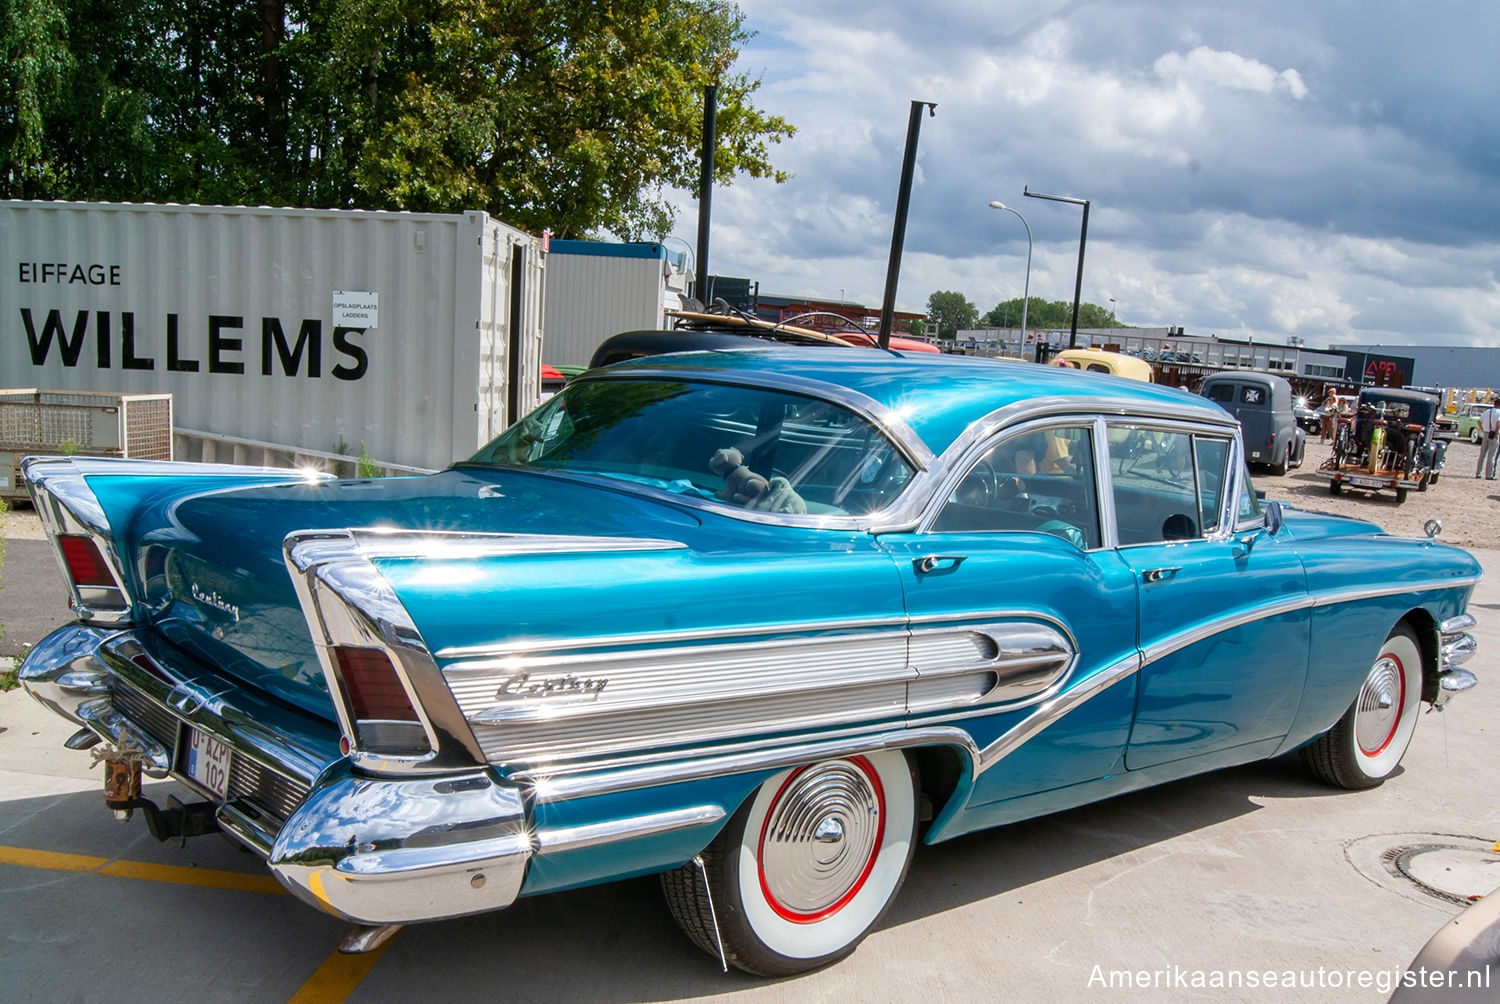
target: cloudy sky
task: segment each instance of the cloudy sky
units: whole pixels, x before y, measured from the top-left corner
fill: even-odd
[[[1030,292],[1047,300],[1072,300],[1081,208],[1024,197],[1022,189],[1091,199],[1082,297],[1105,306],[1114,298],[1120,321],[1139,326],[1183,325],[1188,332],[1283,342],[1295,335],[1311,346],[1344,343],[1500,344],[1500,287],[1500,56],[1500,5],[1478,0],[1261,0],[1257,2],[972,0],[738,0],[757,36],[743,49],[741,66],[763,80],[758,103],[796,123],[798,135],[773,150],[774,163],[795,175],[787,184],[742,181],[715,192],[710,270],[759,280],[762,291],[839,296],[877,306],[881,301],[910,100],[936,101],[936,117],[924,118],[898,297],[902,309],[922,309],[933,290],[959,289],[983,311],[1022,292],[1028,243],[1020,220],[986,205],[998,199],[1020,210],[1034,234]],[[696,201],[684,194],[676,233],[696,243]]]

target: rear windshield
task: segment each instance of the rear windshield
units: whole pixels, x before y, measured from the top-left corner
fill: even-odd
[[[1269,396],[1269,389],[1261,385],[1218,383],[1205,388],[1204,394],[1208,399],[1224,405],[1263,407],[1267,405]]]
[[[622,379],[577,381],[477,453],[470,463],[551,470],[596,476],[759,511],[802,515],[865,515],[887,507],[911,479],[914,469],[881,430],[861,416],[833,402],[759,388],[693,382]]]

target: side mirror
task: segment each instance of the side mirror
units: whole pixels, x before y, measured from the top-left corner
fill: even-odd
[[[1280,502],[1273,500],[1264,502],[1263,516],[1265,529],[1268,535],[1274,536],[1280,531],[1283,521],[1283,512]]]

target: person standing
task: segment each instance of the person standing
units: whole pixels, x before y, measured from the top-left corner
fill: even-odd
[[[1332,387],[1328,387],[1321,408],[1321,441],[1326,442],[1335,438],[1336,424],[1339,410],[1337,397]]]
[[[1500,461],[1500,410],[1492,396],[1489,407],[1479,417],[1478,426],[1482,434],[1481,451],[1476,468],[1475,478],[1481,477],[1481,472],[1486,479],[1493,480],[1497,477],[1497,461]]]

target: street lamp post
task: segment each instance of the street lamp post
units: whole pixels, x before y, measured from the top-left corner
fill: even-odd
[[[1116,327],[1116,299],[1112,297],[1108,297],[1109,301],[1111,304],[1111,328]]]
[[[1070,197],[1032,193],[1023,185],[1023,196],[1081,205],[1083,207],[1078,259],[1073,306],[1069,348],[1076,347],[1077,337],[1077,325],[1081,291],[1081,284],[1090,202],[1087,200]]]
[[[1026,230],[1028,238],[1028,252],[1025,276],[1023,287],[1023,308],[1021,324],[1022,329],[1021,344],[1024,346],[1027,332],[1027,314],[1029,306],[1029,274],[1031,266],[1032,248],[1032,236],[1029,225],[1023,216],[1016,210],[1000,201],[992,201],[988,204],[991,208],[1010,212],[1017,216],[1021,221]]]

